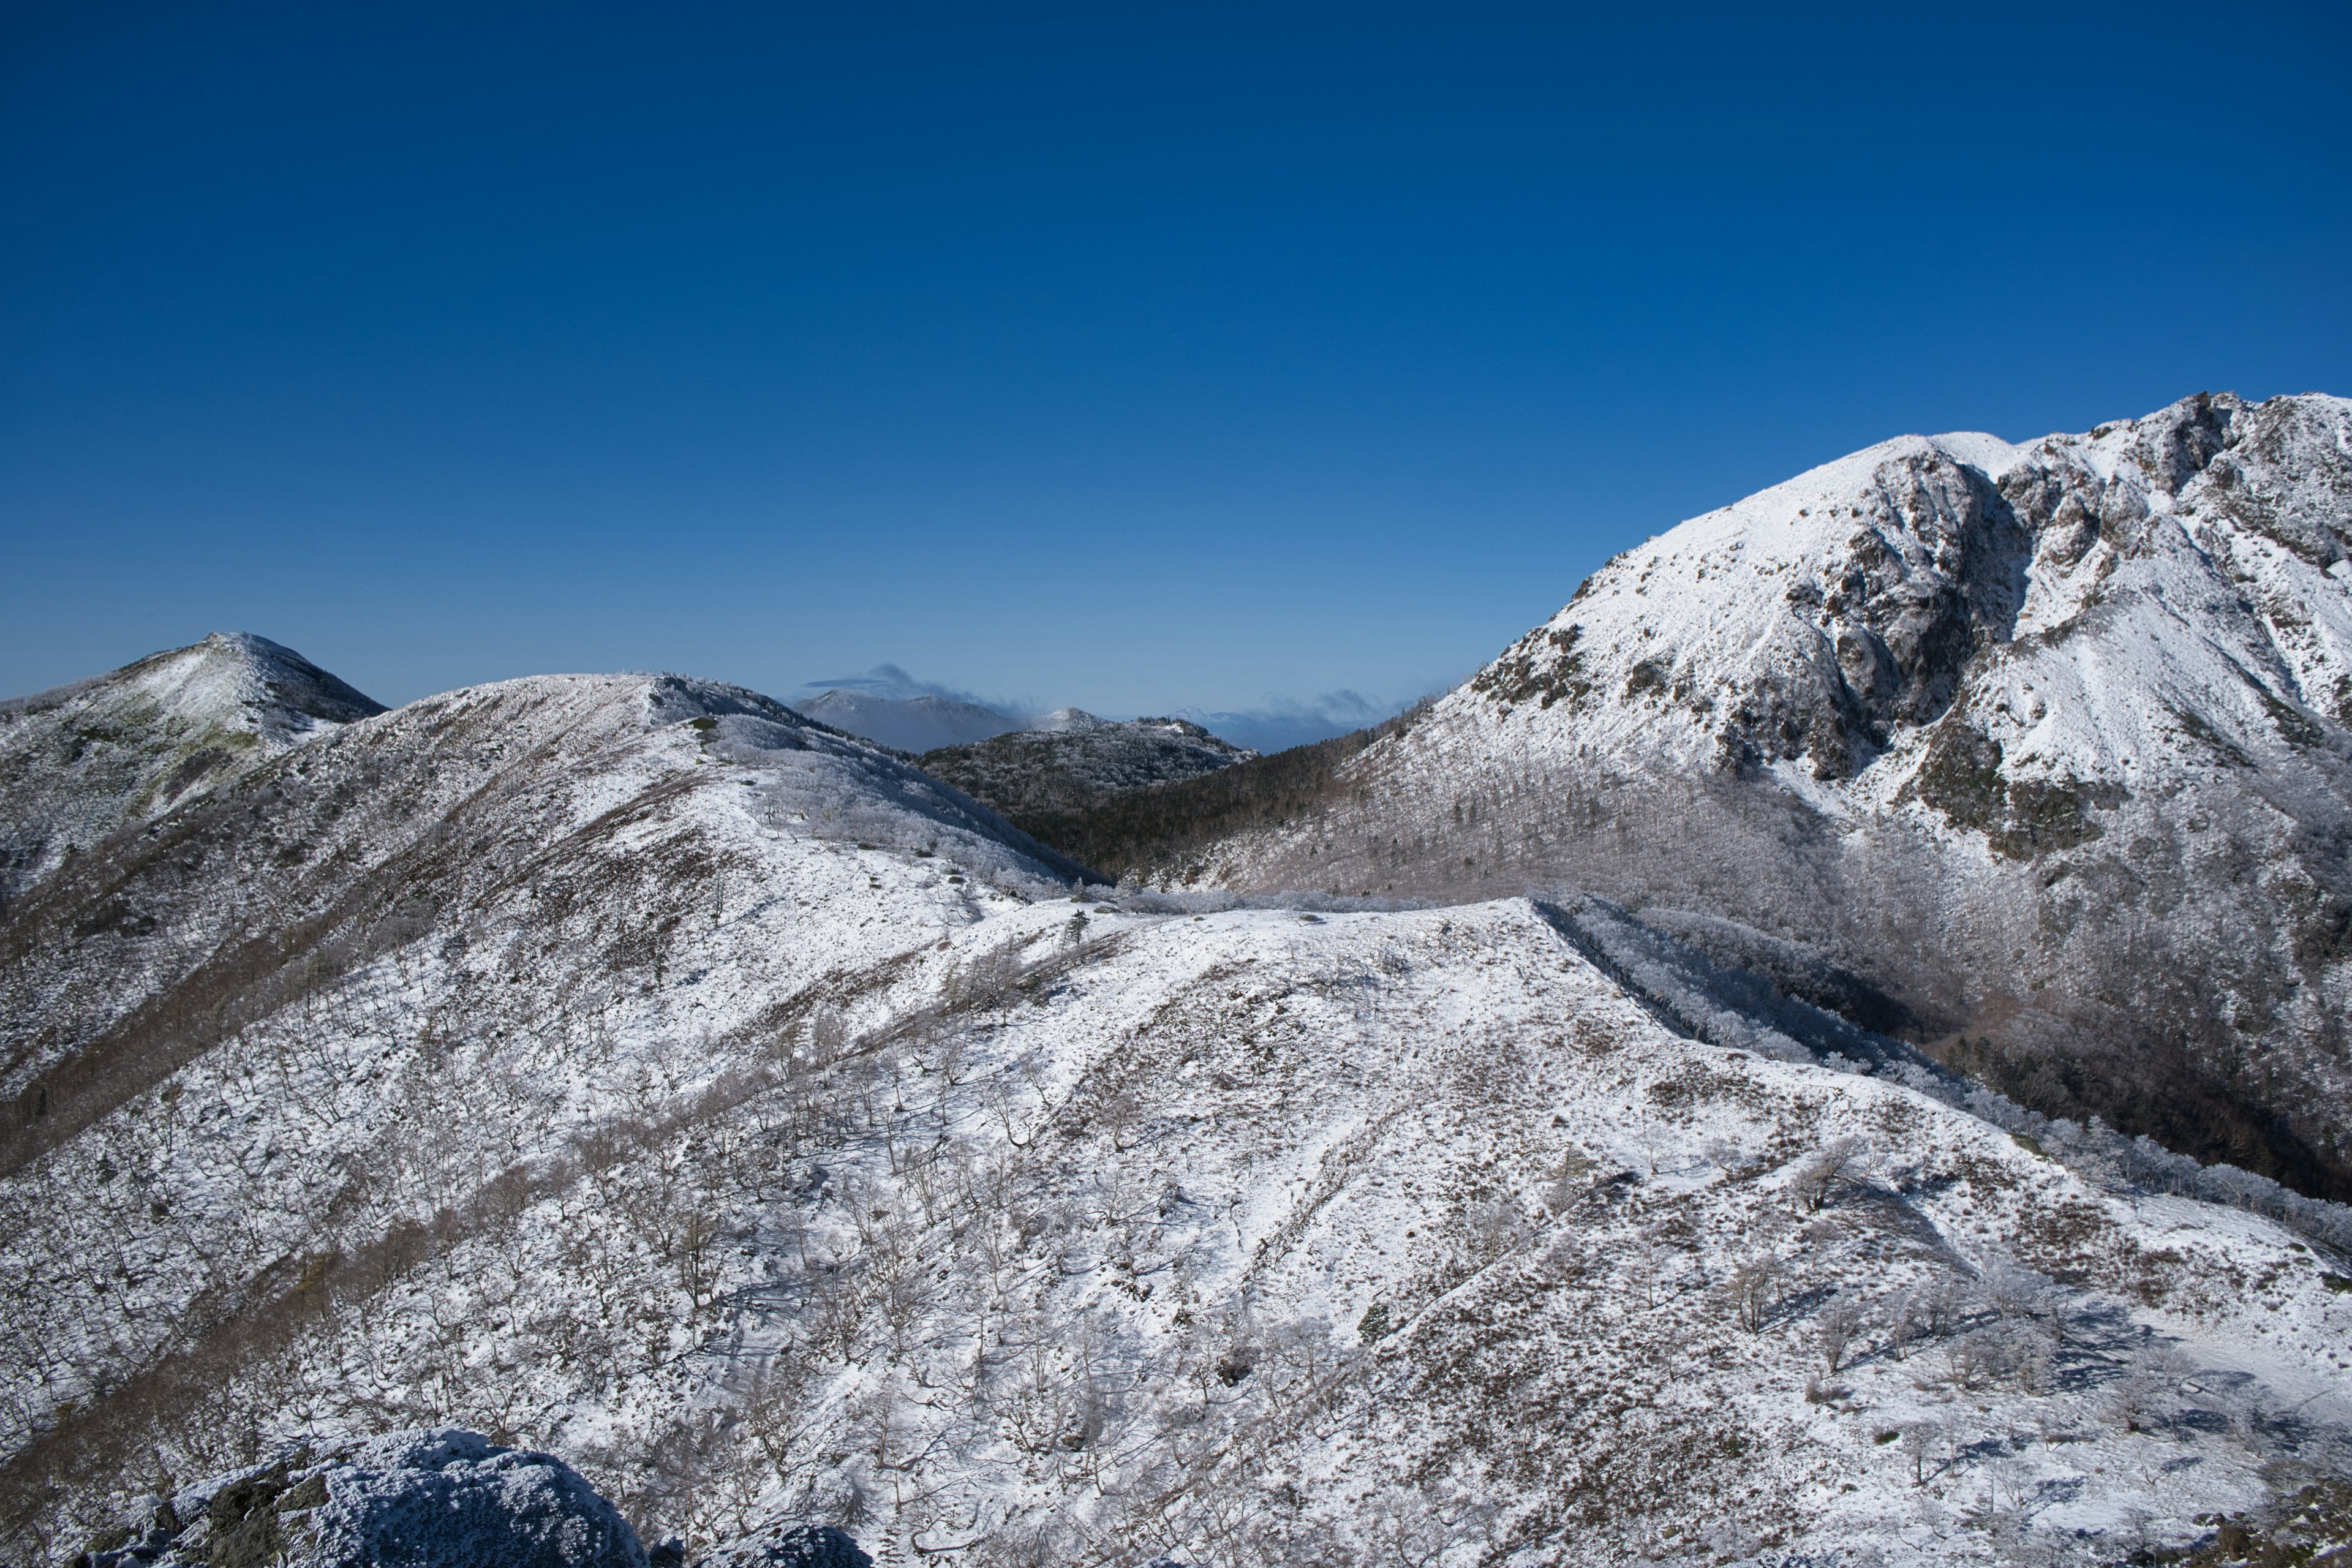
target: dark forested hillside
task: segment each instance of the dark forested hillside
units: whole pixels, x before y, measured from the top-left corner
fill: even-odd
[[[1114,879],[1132,874],[1148,879],[1192,882],[1204,850],[1236,835],[1263,827],[1280,826],[1327,804],[1346,791],[1339,772],[1340,765],[1383,736],[1402,732],[1426,707],[1423,703],[1378,726],[1265,756],[1252,756],[1217,771],[1097,796],[1088,804],[1017,801],[997,808],[1040,842]]]
[[[1214,773],[1255,756],[1183,720],[1155,716],[1123,721],[1106,721],[1073,708],[1052,713],[1036,727],[925,752],[919,758],[921,767],[1013,821],[1078,814],[1116,795]]]

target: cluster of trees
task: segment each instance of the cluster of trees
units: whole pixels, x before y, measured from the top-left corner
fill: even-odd
[[[1182,879],[1208,850],[1254,829],[1301,820],[1344,795],[1348,786],[1338,777],[1339,766],[1384,736],[1403,732],[1427,710],[1424,702],[1377,726],[1234,764],[1212,773],[1114,794],[1085,806],[1034,808],[1016,804],[1009,818],[1039,841],[1115,879],[1132,875],[1148,881]]]

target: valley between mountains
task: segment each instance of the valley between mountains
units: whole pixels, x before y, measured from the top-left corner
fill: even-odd
[[[1261,758],[1171,720],[1108,726],[1082,715],[912,758],[740,687],[668,675],[531,677],[383,709],[278,644],[231,634],[0,708],[0,1557],[116,1563],[175,1497],[216,1568],[297,1537],[298,1488],[224,1516],[204,1479],[382,1434],[451,1426],[562,1457],[628,1519],[596,1562],[750,1563],[782,1521],[839,1527],[886,1563],[2333,1563],[2352,1550],[2352,1086],[2343,1023],[2352,954],[2352,403],[2207,396],[2084,437],[1904,438],[1801,477],[1622,555],[1466,685],[1373,732]]]

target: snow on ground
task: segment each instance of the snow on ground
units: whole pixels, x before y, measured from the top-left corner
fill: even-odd
[[[2098,1192],[1999,1131],[1894,1083],[1705,1046],[1670,1035],[1523,901],[1391,913],[1138,914],[982,882],[1001,854],[871,848],[790,832],[812,801],[681,721],[651,731],[637,766],[699,785],[614,838],[617,854],[687,838],[760,860],[683,913],[661,975],[584,999],[562,932],[534,922],[520,884],[447,936],[379,959],[334,993],[250,1028],[13,1182],[9,1278],[73,1279],[76,1258],[121,1260],[17,1329],[52,1346],[50,1379],[12,1388],[16,1449],[74,1397],[101,1413],[174,1341],[204,1373],[156,1434],[193,1470],[248,1434],[339,1436],[444,1419],[563,1454],[645,1522],[709,1542],[779,1510],[845,1523],[887,1560],[964,1542],[975,1561],[1374,1559],[1601,1562],[1873,1548],[1904,1561],[1979,1555],[1989,1539],[2098,1557],[2259,1500],[2263,1464],[2324,1458],[2352,1375],[2336,1364],[2352,1317],[2305,1243],[2251,1215]],[[190,1351],[188,1327],[242,1288],[262,1310]]]
[[[2341,1191],[2351,1090],[2345,1025],[2352,1003],[2352,401],[2314,395],[2256,403],[2200,395],[2137,421],[2011,447],[1982,436],[1906,437],[1866,449],[1670,530],[1601,567],[1555,616],[1422,715],[1342,763],[1319,797],[1160,870],[1184,886],[1475,898],[1533,889],[1595,891],[1637,911],[1729,920],[1867,984],[1911,1039],[1969,1045],[1973,1067],[2053,1115],[2127,1117],[2175,1147],[2251,1163],[2314,1191]]]

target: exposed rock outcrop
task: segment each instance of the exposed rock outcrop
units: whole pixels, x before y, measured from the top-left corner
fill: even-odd
[[[445,1429],[402,1433],[322,1452],[297,1448],[273,1460],[152,1500],[134,1521],[92,1541],[75,1560],[78,1568],[647,1568],[647,1556],[631,1525],[571,1468],[551,1455],[497,1447],[473,1433]]]

